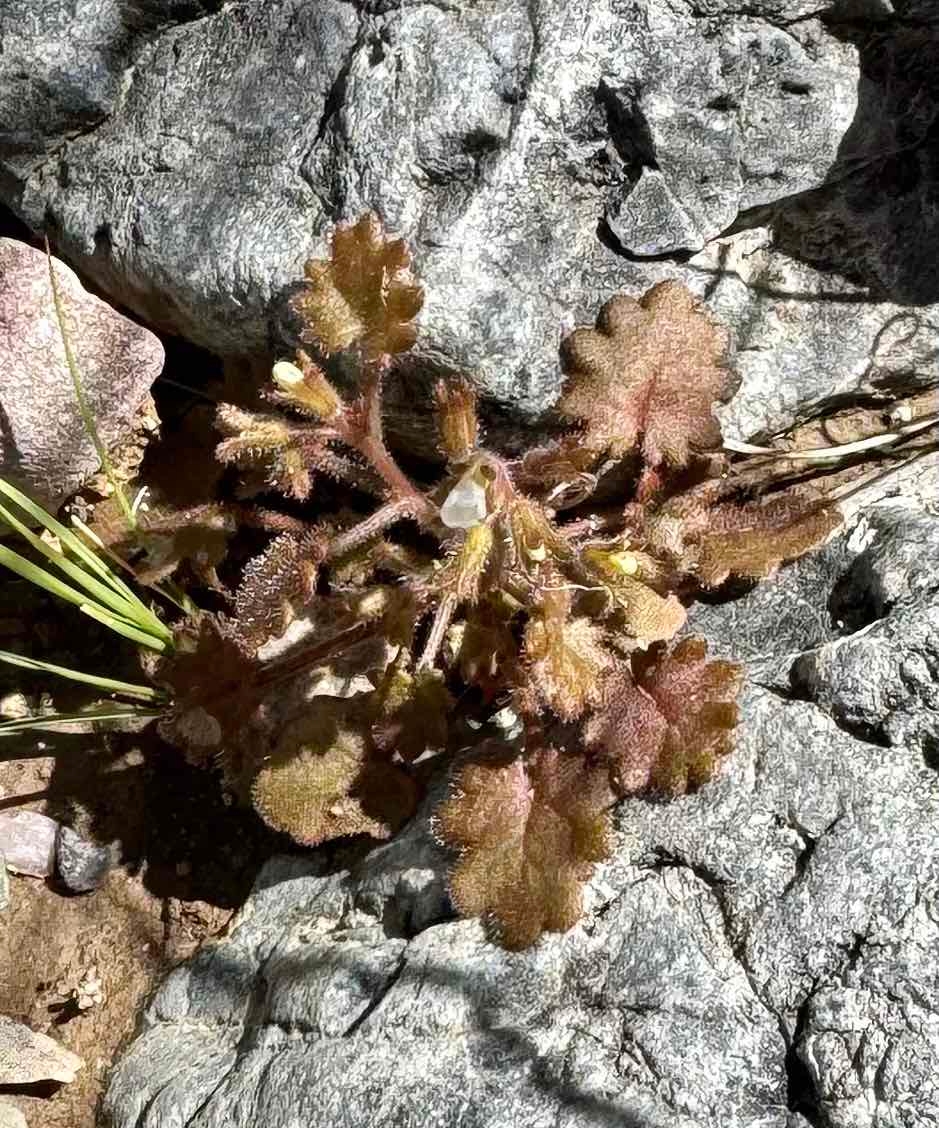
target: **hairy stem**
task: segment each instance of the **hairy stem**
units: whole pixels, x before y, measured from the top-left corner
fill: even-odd
[[[372,364],[363,363],[363,388],[360,411],[355,422],[346,429],[345,442],[362,455],[385,484],[393,500],[409,500],[411,507],[411,515],[423,525],[430,523],[437,515],[436,508],[410,480],[399,467],[385,445],[381,415],[381,396],[384,377],[390,366],[391,358],[389,354],[382,354]]]
[[[225,510],[231,513],[241,525],[274,533],[289,533],[300,535],[313,531],[315,526],[309,522],[272,510],[260,507],[233,504]]]
[[[434,663],[457,605],[456,597],[451,594],[444,597],[436,609],[433,622],[424,647],[416,668],[417,671],[430,669]]]
[[[412,502],[406,498],[389,502],[377,510],[358,524],[342,533],[332,540],[327,551],[326,560],[335,560],[379,535],[384,530],[400,520],[413,515]]]

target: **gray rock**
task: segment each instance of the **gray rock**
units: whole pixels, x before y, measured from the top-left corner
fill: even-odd
[[[694,288],[706,287],[710,304],[723,322],[733,328],[734,365],[742,380],[736,396],[719,412],[726,437],[768,437],[789,428],[794,420],[807,418],[861,396],[877,400],[939,386],[939,355],[931,315],[888,302],[872,302],[865,288],[834,275],[823,273],[777,250],[770,228],[757,228],[715,241],[685,267],[695,273]]]
[[[799,194],[824,182],[856,110],[857,62],[855,50],[810,18],[784,29],[759,20],[706,20],[699,13],[650,3],[644,20],[628,30],[625,50],[614,58],[615,73],[603,78],[613,144],[623,163],[624,197],[613,196],[607,212],[609,227],[625,250],[638,255],[653,255],[682,250],[697,250],[731,224],[742,210]]]
[[[935,674],[939,664],[939,599],[916,601],[887,617],[843,639],[835,640],[802,655],[791,669],[793,688],[816,702],[846,728],[872,740],[918,748],[939,764],[939,687]]]
[[[66,1083],[73,1081],[78,1070],[82,1068],[83,1060],[51,1038],[0,1014],[0,1086],[17,1086],[46,1081]]]
[[[186,6],[83,0],[81,17],[93,50],[68,33],[75,5],[14,0],[0,12],[0,118],[0,195],[33,226],[51,222],[61,249],[99,285],[153,322],[226,354],[287,347],[284,298],[307,256],[322,253],[329,224],[372,207],[412,241],[427,290],[420,344],[399,371],[397,426],[420,429],[414,389],[427,370],[468,372],[517,421],[538,416],[557,398],[559,325],[589,320],[609,294],[676,276],[701,295],[731,328],[742,388],[721,413],[726,435],[766,437],[838,402],[939,387],[939,303],[934,250],[936,26],[931,0],[697,0],[694,4],[661,0],[489,0],[463,5],[411,0]],[[487,944],[477,923],[449,920],[442,857],[422,817],[354,869],[331,870],[319,855],[272,860],[228,935],[170,973],[111,1080],[104,1108],[114,1128],[324,1128],[424,1124],[450,1128],[666,1128],[926,1128],[938,1120],[936,988],[939,782],[934,772],[937,578],[934,503],[939,462],[934,457],[851,500],[863,523],[738,600],[694,607],[691,624],[750,671],[738,747],[725,775],[695,796],[664,806],[635,800],[619,810],[619,850],[593,881],[583,924],[515,956]]]
[[[0,852],[4,855],[7,868],[15,873],[46,878],[52,874],[54,866],[56,836],[58,827],[56,821],[40,813],[27,810],[0,811]]]
[[[891,672],[915,665],[927,635],[912,632],[915,616],[932,623],[939,601],[937,556],[912,552],[933,542],[939,519],[925,509],[894,501],[871,510],[831,543],[739,601],[695,607],[691,625],[709,635],[714,653],[742,657],[750,673],[736,751],[725,774],[696,795],[666,805],[634,800],[618,812],[619,849],[590,885],[585,920],[567,935],[548,937],[528,953],[508,954],[487,943],[477,923],[447,920],[441,878],[445,859],[429,838],[423,817],[355,869],[329,873],[320,857],[286,858],[270,862],[228,936],[173,972],[153,1001],[139,1037],[113,1073],[105,1107],[115,1128],[241,1128],[261,1121],[272,1128],[433,1123],[452,1126],[752,1128],[931,1126],[939,1116],[936,1046],[939,987],[936,983],[939,785],[927,737],[937,709],[923,682],[908,677],[904,696],[887,701]],[[783,676],[821,650],[864,646],[876,626],[881,632],[877,657],[865,656],[877,694],[831,665],[814,700],[798,699]],[[865,709],[887,738],[844,720],[846,708]]]
[[[82,418],[53,302],[46,254],[15,239],[0,239],[0,473],[47,506],[55,507],[99,469],[100,461]],[[149,401],[149,389],[163,367],[163,346],[153,334],[110,307],[107,303],[85,290],[72,270],[57,260],[54,265],[71,348],[80,374],[83,394],[103,444],[109,447],[132,437],[140,414]]]
[[[909,24],[889,33],[890,64],[878,70],[875,47],[887,14],[902,7],[884,0],[755,0],[751,3],[594,0],[486,0],[478,5],[332,0],[239,6],[130,4],[130,0],[83,0],[79,13],[65,0],[14,0],[0,10],[0,31],[10,48],[0,61],[0,195],[29,224],[50,225],[61,250],[100,286],[153,323],[227,354],[289,347],[283,300],[308,255],[323,253],[328,225],[372,207],[412,241],[427,291],[420,345],[399,372],[397,429],[416,432],[413,381],[424,370],[470,372],[490,398],[521,416],[536,416],[557,399],[559,325],[571,318],[584,323],[615,289],[641,290],[665,276],[682,278],[726,316],[739,343],[745,385],[727,419],[743,435],[772,432],[839,396],[893,386],[896,373],[936,382],[937,329],[931,311],[901,304],[939,299],[926,291],[848,283],[793,261],[838,262],[853,277],[858,239],[895,256],[897,269],[928,278],[934,262],[925,210],[935,179],[922,138],[931,120],[933,73],[923,62],[933,40],[929,0],[908,0]],[[691,262],[635,261],[630,256],[701,247],[732,224],[754,223],[766,215],[789,234],[783,239],[766,229],[758,256],[748,234],[708,247]],[[868,155],[908,142],[919,185],[911,195],[901,167],[867,163]],[[814,201],[856,191],[863,196],[856,215],[837,221]],[[799,229],[792,218],[801,206],[811,221]]]
[[[0,911],[4,910],[9,904],[9,882],[4,854],[0,850]]]
[[[68,889],[77,893],[89,892],[99,887],[104,881],[113,863],[113,855],[110,848],[88,841],[68,826],[60,825],[56,839],[56,869],[60,878]]]

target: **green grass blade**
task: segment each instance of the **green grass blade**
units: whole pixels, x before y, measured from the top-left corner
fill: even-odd
[[[171,580],[165,580],[152,589],[172,603],[187,616],[197,615],[200,609],[189,596],[178,584]]]
[[[123,580],[76,534],[30,498],[4,479],[0,477],[0,493],[30,517],[58,538],[59,542],[102,580],[114,588],[117,593],[141,608],[144,612],[152,614],[149,609]]]
[[[98,602],[103,603],[121,617],[132,621],[140,628],[168,643],[172,640],[172,632],[147,605],[73,532],[9,483],[0,478],[0,493],[58,538],[61,545],[71,550],[95,575],[91,575],[72,560],[37,536],[7,508],[0,504],[0,515],[37,550],[79,584]]]
[[[74,538],[83,553],[87,553],[106,573],[108,579],[119,593],[126,595],[131,601],[140,599],[114,569],[97,555],[98,551],[102,553],[136,580],[136,575],[132,567],[104,543],[80,518],[73,514],[70,518],[72,524],[78,531],[78,536],[69,530],[70,536]]]
[[[113,579],[113,574],[106,564],[66,526],[60,522],[50,513],[0,476],[0,493],[15,504],[21,510],[57,537],[62,544],[70,548],[83,562],[103,579],[108,580]]]
[[[92,575],[34,533],[8,509],[0,503],[0,517],[19,533],[34,549],[67,575],[72,582],[85,590],[90,598],[103,605],[122,617],[137,620],[139,616],[139,608]]]
[[[56,596],[80,607],[88,602],[87,593],[76,590],[45,569],[33,563],[4,545],[0,545],[0,563],[24,579]]]
[[[86,399],[80,374],[66,327],[64,310],[53,265],[53,260],[46,240],[46,253],[53,301],[68,368],[71,376],[80,414],[86,431],[91,439],[105,474],[113,489],[118,503],[130,529],[135,529],[137,524],[135,515],[114,473],[107,450],[98,433],[93,413]]]
[[[0,661],[15,666],[43,673],[49,673],[126,696],[130,696],[150,701],[158,701],[162,696],[159,690],[151,686],[126,682],[102,676],[98,676],[6,651],[0,649]]]
[[[180,586],[170,579],[159,583],[147,585],[153,592],[171,602],[186,615],[193,615],[199,613],[199,608]],[[83,521],[73,515],[70,520],[84,537],[104,553],[120,567],[136,578],[133,568],[112,551]],[[127,585],[120,581],[124,589],[128,591]]]
[[[58,725],[89,722],[98,723],[141,718],[153,718],[161,716],[165,710],[127,705],[116,705],[112,707],[107,706],[92,710],[69,713],[52,713],[42,716],[21,718],[0,722],[0,736],[14,735],[28,730],[54,730]]]
[[[166,641],[143,630],[128,621],[110,613],[106,609],[83,601],[79,608],[85,614],[106,626],[113,631],[140,644],[158,652],[164,651],[166,647]]]

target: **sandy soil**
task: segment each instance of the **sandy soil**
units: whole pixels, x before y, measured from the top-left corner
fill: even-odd
[[[147,734],[135,736],[52,738],[53,757],[0,762],[0,809],[26,806],[54,816],[100,842],[119,842],[121,861],[100,889],[90,894],[71,895],[55,882],[10,875],[10,905],[0,913],[0,1012],[52,1036],[84,1059],[85,1066],[73,1084],[35,1086],[0,1094],[23,1111],[31,1128],[104,1128],[96,1112],[109,1066],[132,1035],[148,996],[173,964],[191,954],[203,939],[221,932],[246,893],[261,862],[281,844],[252,814],[227,807],[214,778],[189,767],[177,754]]]

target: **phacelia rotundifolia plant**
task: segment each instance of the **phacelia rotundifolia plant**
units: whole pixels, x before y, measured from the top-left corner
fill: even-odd
[[[436,832],[456,853],[450,888],[458,911],[483,917],[506,947],[525,947],[546,930],[568,929],[580,916],[582,883],[609,851],[611,807],[621,796],[679,796],[710,780],[731,748],[742,671],[732,662],[708,659],[704,642],[692,636],[670,643],[685,623],[684,600],[733,576],[759,579],[820,541],[840,520],[835,509],[785,490],[765,500],[743,495],[727,473],[714,406],[733,392],[724,332],[680,283],[660,283],[638,299],[618,294],[602,307],[594,327],[576,329],[562,343],[565,390],[557,410],[571,426],[560,438],[511,459],[483,445],[474,387],[463,378],[440,382],[433,391],[444,471],[436,484],[419,483],[401,468],[383,436],[382,387],[396,357],[413,346],[423,296],[404,241],[388,237],[376,217],[368,215],[333,233],[330,258],[307,263],[305,286],[293,302],[309,350],[274,366],[268,412],[221,406],[218,458],[298,503],[308,501],[322,476],[348,487],[350,498],[374,497],[371,512],[342,509],[319,522],[276,512],[259,523],[279,531],[246,570],[229,619],[203,613],[178,627],[175,652],[155,673],[175,701],[162,730],[198,764],[222,766],[229,787],[250,801],[269,824],[310,845],[349,834],[388,838],[415,812],[429,769],[443,754],[454,757],[451,792],[435,816]],[[353,668],[367,648],[370,689],[347,696],[313,696],[289,722],[276,721],[269,702],[274,688],[313,662]],[[264,662],[258,651],[299,616],[312,617],[316,631],[292,653]],[[465,719],[481,724],[508,704],[518,718],[519,736],[466,740]],[[329,357],[344,352],[359,377],[348,396],[325,373]],[[238,516],[200,517],[216,559]]]

